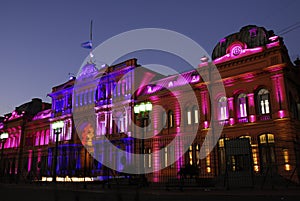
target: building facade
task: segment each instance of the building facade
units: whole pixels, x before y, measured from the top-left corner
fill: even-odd
[[[210,60],[203,57],[195,69],[176,75],[165,76],[138,65],[136,59],[131,59],[112,66],[96,67],[94,63],[87,63],[81,70],[77,78],[73,77],[62,85],[54,87],[49,95],[52,99],[51,109],[44,107],[26,117],[19,110],[2,119],[0,133],[9,132],[9,139],[5,141],[1,172],[5,174],[13,172],[22,178],[52,178],[54,171],[62,180],[89,178],[94,180],[120,176],[121,172],[137,161],[130,153],[145,154],[141,164],[136,165],[144,170],[149,181],[154,182],[165,182],[171,178],[175,178],[188,167],[194,167],[199,178],[212,178],[243,185],[244,181],[254,182],[256,178],[278,178],[299,183],[300,169],[300,80],[299,59],[292,64],[282,38],[262,27],[250,25],[241,28],[239,32],[230,35],[220,40],[215,47]],[[222,126],[222,135],[209,148],[205,142],[209,132],[213,133]],[[214,93],[214,88],[221,84],[226,88],[224,93]],[[213,64],[216,68],[222,79],[215,79],[216,72],[211,70]],[[63,126],[59,134],[55,132],[57,122]],[[173,147],[168,146],[177,136],[180,140]],[[125,153],[120,154],[108,145],[110,143]],[[143,112],[134,110],[141,105],[145,106]],[[190,103],[193,95],[196,99],[196,103]],[[144,139],[137,139],[142,132]],[[207,151],[202,157],[200,150]],[[53,162],[57,155],[57,163]],[[187,85],[193,90],[187,90]],[[148,111],[145,107],[151,105]]]

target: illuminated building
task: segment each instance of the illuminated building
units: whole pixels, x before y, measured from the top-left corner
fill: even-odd
[[[56,122],[62,122],[64,126],[59,136],[58,149],[57,176],[65,178],[85,177],[96,178],[121,171],[125,167],[123,163],[113,162],[115,171],[105,171],[104,166],[92,157],[114,161],[122,159],[107,147],[103,140],[104,136],[120,149],[135,153],[141,153],[141,141],[135,139],[136,131],[131,120],[138,125],[142,125],[133,109],[135,105],[148,101],[154,106],[160,105],[160,109],[154,109],[145,123],[151,125],[142,131],[152,138],[143,140],[143,153],[153,153],[152,157],[144,158],[144,168],[163,169],[146,175],[151,182],[167,181],[168,178],[177,177],[180,168],[189,164],[198,167],[200,178],[223,178],[227,175],[243,180],[245,172],[253,178],[268,175],[294,181],[299,183],[300,167],[300,101],[299,60],[292,64],[282,38],[264,28],[250,25],[242,28],[239,32],[230,35],[220,40],[215,47],[212,54],[212,61],[202,60],[196,70],[187,71],[179,75],[164,76],[138,65],[136,59],[131,59],[109,67],[97,69],[93,63],[87,63],[81,70],[77,78],[73,78],[61,85],[54,87],[49,95],[52,99],[52,109],[40,111],[27,123],[20,129],[21,124],[14,129],[10,129],[13,124],[11,117],[18,118],[19,113],[12,114],[2,122],[1,132],[8,131],[12,137],[5,143],[5,157],[15,156],[19,153],[24,154],[22,165],[27,171],[34,170],[39,175],[48,177],[52,175],[55,144],[55,137],[52,125]],[[221,137],[212,151],[205,158],[201,159],[199,153],[211,124],[220,124],[224,126]],[[226,94],[217,94],[210,100],[208,86],[213,87],[221,82],[225,85]],[[205,83],[202,76],[213,77],[214,73],[209,70],[214,63],[218,69],[223,80],[216,80]],[[24,136],[23,151],[14,153],[12,147],[17,146],[22,132]],[[165,147],[178,134],[182,139],[173,150]],[[193,94],[197,97],[198,105],[189,105],[189,97]],[[182,98],[184,108],[180,108],[173,92]],[[186,139],[192,136],[194,132],[198,133],[192,144],[188,144]],[[193,91],[184,91],[186,82],[192,87]],[[183,155],[180,159],[170,165],[167,164],[174,158]],[[125,156],[127,165],[135,159]],[[155,155],[156,150],[163,149],[163,155]],[[234,145],[241,145],[234,151]],[[183,147],[188,149],[183,154]],[[212,110],[210,101],[214,102]],[[102,156],[97,153],[108,153]],[[85,111],[93,111],[92,114]],[[201,72],[201,77],[197,72]]]
[[[14,179],[19,180],[27,177],[29,172],[32,171],[33,175],[37,175],[36,172],[39,172],[43,161],[48,157],[47,150],[49,139],[49,122],[46,120],[37,120],[38,116],[47,113],[52,106],[48,103],[44,103],[41,99],[35,98],[30,102],[26,103],[16,108],[12,113],[6,114],[0,125],[0,133],[6,132],[10,134],[4,145],[4,155],[3,160],[1,157],[1,175],[10,176],[10,179]]]

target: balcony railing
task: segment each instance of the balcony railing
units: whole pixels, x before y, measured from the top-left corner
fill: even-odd
[[[271,120],[271,115],[267,114],[269,115],[263,115],[259,116],[259,120],[263,121],[270,120]]]
[[[238,122],[241,123],[248,123],[248,117],[240,117],[239,119],[238,117]]]
[[[221,125],[225,126],[229,125],[229,120],[227,119],[223,120],[219,120],[219,125]]]

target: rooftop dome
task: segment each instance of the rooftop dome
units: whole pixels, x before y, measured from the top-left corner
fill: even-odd
[[[249,26],[242,27],[239,32],[230,35],[220,40],[213,50],[212,55],[212,59],[215,60],[215,59],[223,56],[228,53],[230,45],[234,43],[235,42],[239,43],[243,45],[246,50],[247,47],[247,49],[264,46],[271,41],[269,41],[270,36],[274,36],[274,32],[272,30],[268,31],[263,27],[259,27],[255,25],[247,25]]]

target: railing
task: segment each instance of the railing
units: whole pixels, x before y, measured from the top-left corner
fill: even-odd
[[[225,126],[229,125],[229,120],[227,119],[223,120],[219,120],[219,125],[221,125]]]
[[[248,123],[248,117],[240,117],[239,119],[238,117],[238,122],[241,123]]]
[[[259,115],[259,120],[263,121],[270,120],[271,120],[271,115],[261,115],[260,117]]]

